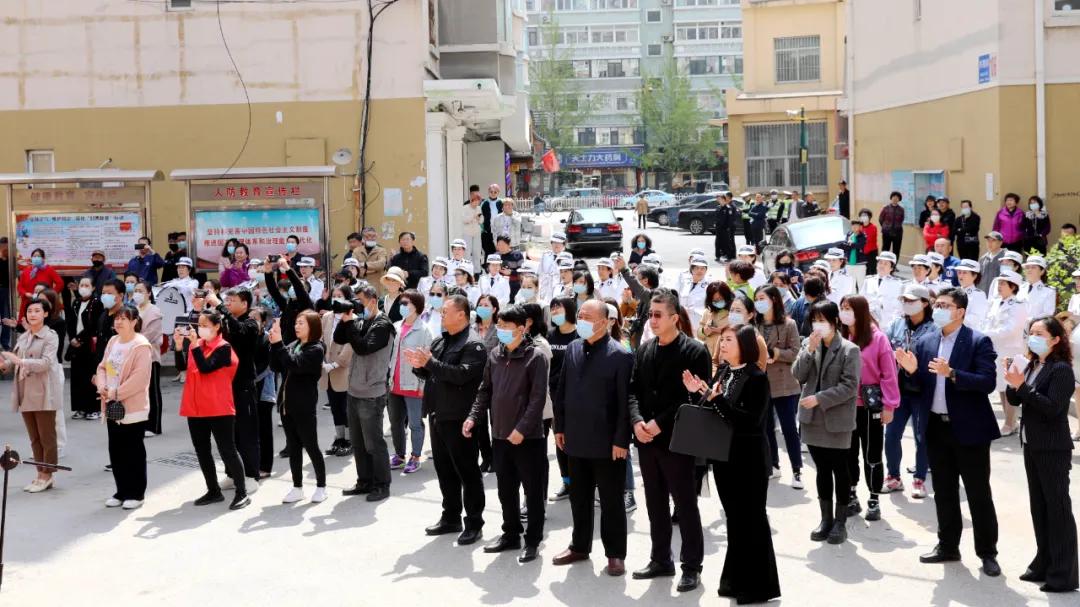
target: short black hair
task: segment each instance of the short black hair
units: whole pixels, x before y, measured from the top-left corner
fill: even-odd
[[[226,296],[232,296],[237,298],[244,302],[250,310],[253,300],[251,291],[244,289],[235,287],[227,290],[224,294]]]
[[[966,310],[968,305],[968,296],[963,290],[959,288],[952,287],[944,289],[936,295],[939,297],[949,297],[958,308]]]
[[[811,276],[804,282],[804,293],[813,297],[816,299],[822,297],[825,292],[825,284],[821,279],[816,276]]]
[[[892,191],[889,196],[890,200],[894,197],[898,199],[898,201],[902,201],[903,199],[903,195],[898,191]]]
[[[508,245],[511,245],[511,238],[505,235],[501,235],[496,238],[496,242],[504,242]]]
[[[1077,226],[1071,223],[1066,223],[1061,226],[1061,230],[1069,229],[1073,230],[1075,233],[1077,230]]]
[[[469,186],[469,192],[479,192],[480,190],[480,186],[476,184],[473,184]]]
[[[558,305],[564,312],[567,321],[568,321],[572,324],[576,324],[577,308],[577,303],[575,298],[562,297],[558,297],[551,300],[548,308],[553,308]]]
[[[362,240],[362,235],[358,232],[351,232],[346,238],[346,240]]]
[[[758,336],[757,332],[751,324],[745,324],[737,328],[730,325],[726,326],[723,331],[733,331],[740,350],[740,364],[749,364],[756,363],[759,359],[761,354],[758,343]]]
[[[654,268],[646,266],[639,266],[635,269],[639,274],[641,279],[646,282],[646,286],[651,289],[656,289],[659,285],[659,274]]]
[[[810,310],[810,317],[812,321],[816,318],[820,318],[829,323],[835,328],[839,328],[839,309],[836,303],[826,299],[826,300],[815,301]]]
[[[112,286],[118,294],[120,293],[124,293],[126,289],[125,283],[122,280],[113,278],[115,279],[108,280],[103,283],[101,287],[103,289],[108,286]]]
[[[680,305],[679,298],[673,291],[665,289],[659,289],[655,291],[650,299],[650,303],[656,303],[666,305],[674,315],[678,315],[681,307]]]
[[[137,308],[133,305],[129,304],[124,304],[113,317],[113,320],[122,317],[134,322],[134,328],[135,332],[141,332],[143,326],[141,316]]]
[[[298,244],[300,243],[300,240],[298,236],[294,234],[291,234],[287,236],[286,241],[293,240]]]
[[[152,246],[152,244],[151,239],[147,236],[143,235],[145,236],[140,237],[138,241],[145,241],[147,245],[148,244]]]
[[[407,289],[400,295],[403,302],[411,303],[415,310],[419,313],[423,312],[425,310],[426,302],[424,295],[415,289]]]
[[[444,307],[449,304],[456,309],[463,312],[467,315],[472,311],[467,297],[463,295],[455,293],[447,296],[444,301]],[[491,300],[495,301],[497,306],[497,300],[493,296]]]
[[[30,300],[25,309],[29,309],[31,306],[38,305],[42,307],[44,314],[46,318],[50,315],[52,310],[52,306],[48,299],[42,297],[38,297]]]
[[[1004,200],[1007,201],[1011,198],[1015,203],[1019,204],[1020,198],[1018,194],[1011,192],[1009,193],[1008,193],[1004,196]]]
[[[358,297],[362,296],[367,299],[378,299],[378,293],[376,289],[369,284],[358,287],[355,292]]]
[[[411,237],[414,241],[416,240],[416,236],[414,232],[408,231],[403,231],[398,234],[397,240],[400,241],[403,237],[407,235]]]

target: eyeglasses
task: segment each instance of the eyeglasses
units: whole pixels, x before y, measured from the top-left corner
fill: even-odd
[[[649,314],[649,318],[661,319],[667,316],[675,316],[673,315],[669,315],[659,311],[651,311]]]
[[[946,302],[935,302],[933,306],[934,309],[941,309],[946,310],[957,309],[958,307],[954,304]]]
[[[432,291],[428,293],[428,296],[435,297],[441,297],[445,295],[445,293]]]

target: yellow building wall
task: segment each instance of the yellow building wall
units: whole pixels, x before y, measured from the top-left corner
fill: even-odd
[[[1051,238],[1056,238],[1062,223],[1080,224],[1080,161],[1077,150],[1080,139],[1080,117],[1076,116],[1080,108],[1080,83],[1046,85],[1047,138],[1047,184],[1046,201],[1052,220]]]
[[[750,124],[791,122],[791,118],[783,112],[729,115],[728,121],[729,147],[729,172],[730,186],[736,194],[749,190],[755,192],[760,191],[767,192],[768,188],[751,188],[747,187],[745,126]],[[833,158],[832,144],[830,143],[827,161],[828,184],[826,188],[818,187],[808,187],[808,192],[813,192],[819,203],[823,205],[828,204],[838,193],[838,183],[841,178],[841,162]],[[836,127],[835,112],[827,111],[807,111],[807,118],[809,122],[827,121],[827,133],[831,143],[835,139]],[[799,186],[791,186],[790,191],[797,191]]]
[[[111,168],[134,169],[160,169],[165,175],[177,168],[217,168],[230,166],[241,146],[247,129],[247,111],[244,105],[189,105],[179,106],[100,108],[0,112],[0,172],[25,173],[27,149],[53,149],[57,172],[98,167],[106,158],[112,158]],[[426,251],[427,203],[424,104],[423,98],[373,100],[367,162],[369,166],[367,224],[378,227],[382,245],[396,248],[396,233],[406,229],[416,232],[419,246]],[[318,154],[317,145],[291,145],[289,153],[304,152],[301,163],[287,157],[287,140],[321,138],[325,140],[321,156],[313,164],[331,164],[330,157],[339,148],[350,148],[354,154],[353,164],[340,168],[339,173],[355,173],[361,105],[357,100],[253,104],[251,137],[236,167],[261,167],[311,164],[307,157]],[[152,184],[150,226],[158,249],[163,250],[166,233],[186,228],[184,183],[166,180]],[[360,221],[352,199],[353,174],[330,179],[328,253],[339,256],[334,265],[340,264],[347,234],[358,229]],[[400,217],[384,218],[382,193],[388,188],[403,189],[404,214]],[[284,118],[280,124],[275,119],[279,110]]]
[[[801,0],[797,2],[772,2],[761,4],[744,0],[742,4],[744,72],[744,91],[756,93],[787,93],[807,91],[839,90],[843,88],[844,50],[844,22],[843,3],[833,0]],[[821,42],[821,62],[820,81],[780,84],[775,82],[774,38],[819,34]]]

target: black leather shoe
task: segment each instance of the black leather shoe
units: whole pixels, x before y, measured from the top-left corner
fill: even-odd
[[[351,488],[343,490],[342,495],[348,497],[362,495],[372,493],[373,487],[369,484],[362,484],[358,483]]]
[[[224,495],[219,491],[215,492],[208,492],[194,501],[194,506],[203,506],[224,501]]]
[[[932,551],[919,557],[920,562],[929,564],[949,562],[953,562],[961,560],[960,554],[956,551],[947,550],[938,544]]]
[[[678,592],[687,592],[696,589],[700,583],[700,574],[695,571],[684,571],[678,582],[677,589]]]
[[[237,510],[242,509],[250,505],[251,501],[246,493],[237,492],[234,497],[229,507],[230,510]]]
[[[982,558],[982,565],[981,569],[984,574],[991,577],[996,577],[1001,575],[1001,570],[999,565],[994,557],[988,557],[986,558]]]
[[[521,548],[521,544],[520,537],[516,536],[511,536],[507,534],[502,534],[494,541],[484,546],[483,552],[488,553],[497,553],[512,549],[516,550]]]
[[[659,577],[673,577],[676,572],[673,565],[664,565],[651,560],[646,567],[640,570],[635,571],[631,574],[633,579],[651,579]]]
[[[1074,592],[1075,588],[1060,587],[1049,584],[1044,584],[1039,587],[1040,591],[1048,593],[1059,593]]]
[[[1028,569],[1018,577],[1022,581],[1034,583],[1045,583],[1045,574],[1041,574],[1037,573],[1031,569]]]
[[[462,530],[462,525],[459,523],[440,521],[436,524],[425,528],[425,534],[429,536],[437,536],[452,533],[460,533]]]
[[[460,546],[464,546],[474,544],[482,537],[482,533],[480,529],[466,529],[457,537],[456,543]]]
[[[518,562],[524,564],[536,560],[538,556],[538,546],[525,545],[518,557]]]
[[[384,486],[373,487],[366,497],[366,502],[375,502],[387,499],[390,495],[388,487]]]

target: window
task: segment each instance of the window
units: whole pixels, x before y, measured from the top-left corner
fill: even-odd
[[[577,128],[577,141],[578,145],[596,145],[596,133],[594,128],[588,127],[590,128]]]
[[[659,44],[649,44],[647,47],[647,52],[648,56],[662,56],[662,46]]]
[[[596,44],[627,43],[634,43],[638,42],[638,29],[635,27],[617,26],[593,26],[590,31],[591,33],[591,43]]]
[[[607,10],[630,9],[634,9],[638,7],[638,0],[591,0],[590,4],[591,10]]]
[[[676,24],[676,40],[681,41],[698,41],[717,40],[720,36],[720,24],[717,22],[706,22],[702,23],[684,23]]]
[[[574,77],[577,78],[590,78],[590,61],[586,60],[576,60],[572,62]]]
[[[634,136],[634,129],[631,127],[603,127],[598,130],[595,145],[609,145],[613,146],[630,144]]]
[[[564,108],[567,111],[574,112],[578,111],[579,107],[579,101],[578,97],[574,96],[569,96],[565,99]]]
[[[660,10],[647,10],[646,16],[647,22],[652,23],[660,23],[662,20],[662,14]]]
[[[716,74],[719,68],[719,57],[714,56],[710,57],[681,57],[677,59],[677,65],[680,73],[691,75],[699,75]]]
[[[1080,0],[1055,0],[1054,5],[1054,10],[1058,12],[1067,12],[1080,11]]]
[[[525,0],[525,6],[527,12],[536,12],[538,5],[538,0]]]
[[[800,125],[794,122],[788,123],[747,125],[745,129],[746,139],[746,162],[747,188],[783,187],[793,187],[801,184],[799,149]],[[818,187],[827,185],[827,157],[828,153],[827,126],[824,121],[807,123],[809,148],[808,185]]]
[[[743,74],[743,59],[741,56],[729,55],[729,56],[720,56],[720,66],[719,73],[724,74]]]
[[[820,80],[820,36],[807,36],[774,38],[775,68],[776,83],[795,82],[804,82]]]
[[[624,97],[620,96],[615,98],[615,109],[618,111],[627,111],[631,110],[631,99],[628,97]]]
[[[581,11],[588,10],[588,0],[556,0],[556,10],[563,11],[570,11],[577,10]]]
[[[433,47],[437,46],[437,9],[436,0],[427,0],[428,10],[429,43],[429,46]]]
[[[676,7],[704,7],[727,6],[735,6],[739,5],[739,0],[676,0]]]
[[[166,11],[188,11],[193,10],[193,0],[167,0],[166,5]]]
[[[26,150],[26,165],[28,173],[50,173],[55,172],[54,155],[54,151],[50,150]]]
[[[606,78],[637,77],[640,75],[639,70],[639,59],[601,59],[593,61],[593,77]]]
[[[741,21],[731,21],[729,22],[721,22],[720,27],[720,37],[723,39],[741,39]]]

